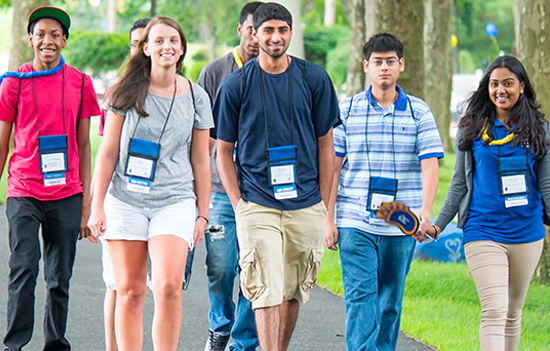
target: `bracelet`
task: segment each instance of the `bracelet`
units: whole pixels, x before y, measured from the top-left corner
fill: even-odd
[[[208,225],[209,221],[208,218],[202,215],[198,215],[196,219],[197,220],[200,218],[204,219]]]
[[[435,233],[435,239],[438,239],[439,235],[437,226],[434,224],[432,224],[433,229],[434,227]]]

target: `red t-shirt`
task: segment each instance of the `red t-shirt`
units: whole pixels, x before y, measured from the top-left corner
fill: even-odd
[[[79,162],[77,140],[77,116],[80,107],[80,114],[78,118],[82,119],[100,115],[97,97],[90,77],[85,74],[84,87],[82,94],[82,73],[71,66],[65,65],[60,71],[53,75],[31,79],[21,79],[21,91],[19,95],[19,78],[5,78],[0,88],[0,121],[13,122],[14,126],[14,150],[9,162],[7,197],[31,197],[44,201],[58,200],[83,192],[82,184],[79,174]],[[68,138],[68,171],[66,175],[66,184],[46,187],[41,173],[38,149],[38,139],[40,125],[40,136],[67,134]],[[30,62],[20,66],[20,72],[31,72]],[[63,119],[62,100],[65,106]],[[35,98],[38,111],[35,111]],[[33,95],[33,79],[35,93]],[[65,90],[63,99],[63,83]]]

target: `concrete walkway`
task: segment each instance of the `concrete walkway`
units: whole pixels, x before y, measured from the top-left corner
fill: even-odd
[[[101,249],[99,244],[92,244],[86,240],[78,242],[77,258],[71,285],[71,296],[68,329],[67,336],[75,351],[104,351],[103,298],[105,290],[101,274]],[[320,288],[314,288],[310,301],[301,307],[300,314],[290,347],[291,351],[345,351],[344,324],[344,306],[342,298]],[[184,294],[184,319],[178,350],[203,351],[208,329],[207,316],[209,305],[207,293],[204,259],[205,253],[204,245],[201,241],[197,249],[190,287]],[[2,338],[5,331],[8,269],[7,264],[9,255],[5,209],[2,205],[0,211],[0,331]],[[36,289],[36,316],[34,338],[24,350],[37,351],[42,349],[43,343],[42,324],[45,287],[41,273]],[[144,350],[152,350],[151,331],[152,311],[152,295],[149,290],[145,306],[144,317],[145,332],[144,341]],[[397,351],[432,351],[433,349],[401,334],[399,339]]]

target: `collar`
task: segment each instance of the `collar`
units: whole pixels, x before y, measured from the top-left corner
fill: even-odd
[[[494,123],[494,127],[505,128],[507,128],[501,121],[496,118],[495,117]],[[517,128],[514,124],[511,128],[511,130],[513,130],[517,129]]]
[[[395,106],[395,110],[401,111],[405,111],[407,108],[407,96],[399,85],[396,85],[396,90],[398,93],[398,97],[396,101],[394,102]],[[378,102],[373,98],[372,91],[372,86],[369,86],[368,90],[366,92],[366,96],[370,105],[378,104]]]
[[[242,60],[238,53],[239,46],[238,48],[238,46],[234,48],[233,53],[234,58],[236,63],[238,67],[239,68],[240,68],[244,65],[243,64]]]

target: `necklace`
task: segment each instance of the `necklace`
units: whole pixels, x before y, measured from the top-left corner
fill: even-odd
[[[489,144],[489,145],[498,146],[506,144],[513,140],[514,136],[515,138],[515,133],[511,132],[505,137],[501,139],[497,140],[492,140]],[[484,129],[482,135],[483,142],[489,140],[487,121],[488,120],[486,117],[484,124]]]

